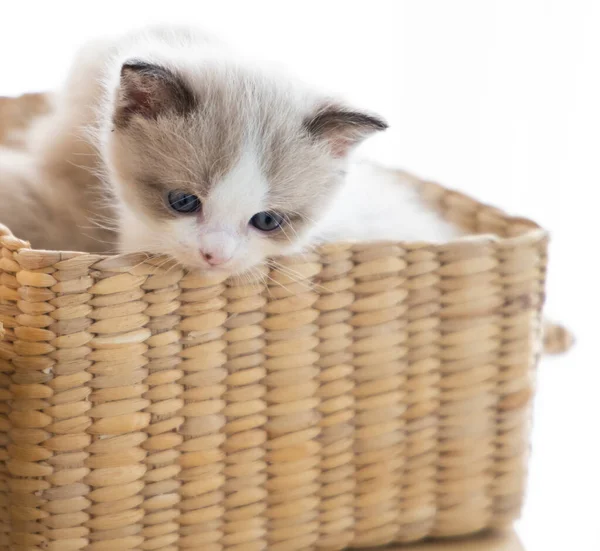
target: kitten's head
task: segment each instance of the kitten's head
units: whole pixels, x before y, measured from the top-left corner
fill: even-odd
[[[387,125],[381,119],[318,96],[289,81],[238,65],[214,64],[189,72],[133,60],[122,65],[118,88],[111,106],[111,130],[105,134],[104,146],[107,168],[118,199],[121,246],[124,252],[142,251],[170,255],[186,266],[217,272],[240,273],[270,257],[289,253],[299,249],[307,231],[321,215],[342,177],[346,158],[352,148],[373,132],[385,129]]]

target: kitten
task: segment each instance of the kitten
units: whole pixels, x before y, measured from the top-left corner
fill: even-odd
[[[454,230],[421,204],[408,184],[382,171],[353,164],[350,176],[345,178],[350,153],[364,139],[388,126],[379,116],[359,111],[309,88],[291,78],[247,60],[206,34],[186,28],[172,27],[141,30],[117,38],[91,42],[79,52],[63,89],[54,97],[51,112],[36,123],[25,140],[25,151],[0,150],[0,220],[36,248],[85,250],[92,253],[141,252],[171,256],[188,267],[230,274],[243,272],[270,257],[291,254],[325,241],[399,239],[444,240],[455,236]]]
[[[0,218],[37,247],[63,248],[66,240],[72,247],[101,252],[110,251],[115,245],[120,252],[144,252],[170,255],[185,265],[213,272],[239,273],[267,258],[297,250],[341,183],[349,153],[364,138],[387,127],[381,118],[345,105],[272,70],[248,61],[204,33],[184,28],[152,28],[114,39],[91,43],[80,52],[63,89],[56,97],[52,113],[37,125],[30,136],[29,154],[36,162],[21,183],[17,205],[9,196],[2,201],[11,208],[0,207]],[[53,213],[53,218],[44,222],[45,230],[29,233],[29,225]],[[28,204],[37,212],[22,222],[15,211],[28,210]],[[100,220],[107,230],[93,229],[89,220]],[[108,202],[100,197],[108,191]]]

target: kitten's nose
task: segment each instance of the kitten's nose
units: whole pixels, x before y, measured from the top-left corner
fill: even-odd
[[[231,255],[227,256],[228,255],[219,254],[215,252],[201,251],[202,256],[207,263],[213,266],[221,265],[225,263],[231,259]]]
[[[201,235],[199,243],[199,251],[204,259],[209,265],[214,266],[222,265],[233,258],[236,248],[237,243],[235,237],[229,232],[221,230],[219,231],[211,231]]]

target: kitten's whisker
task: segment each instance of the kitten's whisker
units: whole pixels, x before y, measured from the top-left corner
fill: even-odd
[[[87,214],[95,218],[100,220],[104,220],[106,222],[113,222],[117,223],[115,217],[110,216],[92,212],[88,210],[86,210]]]
[[[309,286],[306,279],[305,281],[300,275],[300,274],[289,271],[283,266],[275,264],[271,264],[271,266],[274,270],[291,279],[294,283],[298,283],[305,286]]]
[[[292,278],[295,282],[304,286],[311,290],[328,290],[320,284],[312,280],[306,278],[299,272],[289,267],[279,263],[271,259],[270,262],[273,267],[288,277]]]
[[[131,268],[132,271],[136,269],[142,265],[147,263],[150,260],[160,255],[158,255],[151,253],[144,252],[142,253],[128,252],[130,253],[123,253],[126,254],[141,254],[145,255],[145,258],[136,264]]]
[[[78,164],[70,160],[66,159],[66,163],[74,167],[84,171],[90,174],[95,177],[99,177],[98,176],[96,171],[99,170],[95,167],[92,167]]]
[[[79,228],[86,229],[92,229],[97,228],[105,230],[111,233],[118,233],[119,227],[115,221],[108,218],[108,217],[103,221],[97,216],[90,216],[88,219],[91,225],[92,226],[78,226]]]
[[[317,224],[317,221],[310,217],[306,214],[298,211],[288,211],[289,214],[292,214],[297,216],[301,218],[314,224]]]
[[[310,280],[303,279],[299,277],[298,278],[299,274],[295,274],[287,272],[283,266],[271,263],[270,265],[273,270],[280,273],[286,277],[292,280],[293,283],[296,283],[302,286],[308,290],[313,290]]]
[[[263,289],[267,292],[270,297],[271,295],[272,297],[270,288],[266,280],[265,273],[257,267],[253,267],[248,271],[251,273],[256,273]]]
[[[92,153],[74,152],[69,153],[74,156],[78,156],[85,157],[85,156],[90,157],[97,157],[97,153]],[[79,140],[82,142],[87,143],[85,140]]]
[[[269,274],[265,274],[265,276],[268,280],[284,289],[288,292],[290,292],[288,288],[280,282],[279,282],[271,277]]]
[[[109,241],[103,240],[92,235],[86,233],[82,231],[81,234],[90,239],[99,243],[110,245],[115,245],[114,241]],[[78,224],[77,228],[81,230],[81,229],[85,229],[87,228],[84,226],[79,226]],[[105,254],[107,253],[102,253]]]
[[[285,225],[281,225],[281,230],[290,243],[292,240],[288,235],[285,229]],[[297,237],[297,233],[294,228],[290,225],[286,226],[291,229],[295,232],[296,237]]]
[[[299,278],[303,277],[301,273],[295,270],[290,267],[280,263],[273,259],[271,259],[270,262],[272,266],[279,268],[282,272],[286,272]]]

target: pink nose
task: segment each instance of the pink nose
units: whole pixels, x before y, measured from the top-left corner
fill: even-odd
[[[227,256],[219,255],[215,253],[200,251],[203,257],[207,263],[213,266],[221,265],[230,260],[231,256]]]

